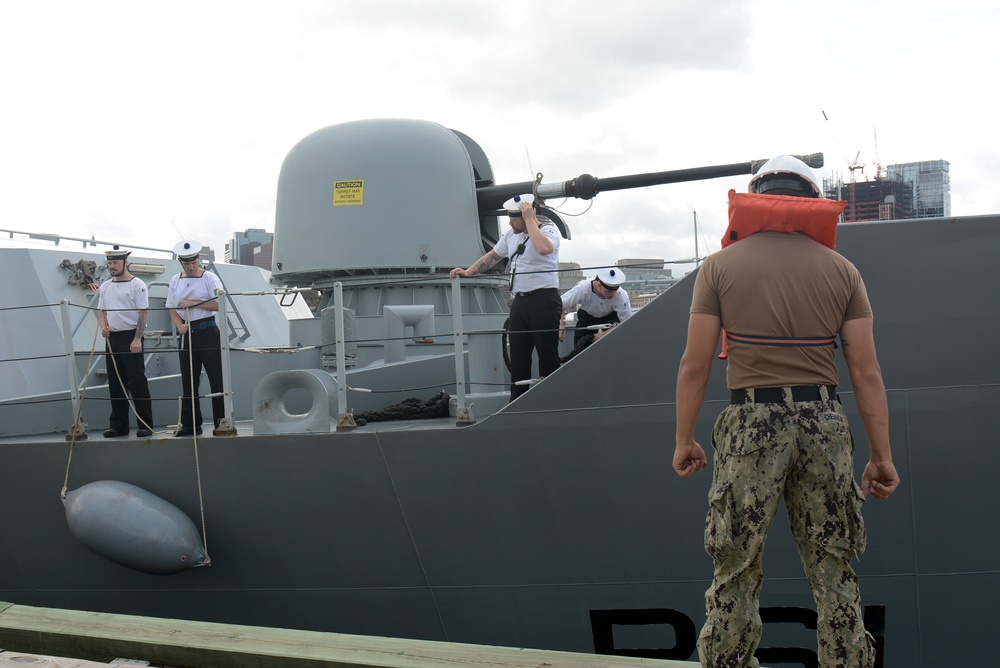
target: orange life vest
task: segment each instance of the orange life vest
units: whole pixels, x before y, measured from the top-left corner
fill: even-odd
[[[730,189],[729,194],[729,225],[721,242],[723,249],[734,242],[761,231],[796,232],[801,233],[832,249],[835,245],[838,220],[848,202],[843,201],[776,195],[764,195],[752,193],[739,193]]]
[[[776,195],[764,195],[753,193],[739,193],[729,190],[729,225],[721,241],[722,248],[760,231],[775,231],[789,233],[801,233],[830,248],[835,249],[837,227],[840,216],[848,202],[843,201]],[[727,332],[722,330],[722,350],[718,359],[727,359]]]

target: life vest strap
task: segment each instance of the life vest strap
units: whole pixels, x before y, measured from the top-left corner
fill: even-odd
[[[726,337],[729,341],[751,345],[779,346],[784,347],[820,347],[836,345],[836,335],[832,336],[818,337],[779,337],[748,335],[737,334],[732,332],[726,331]]]

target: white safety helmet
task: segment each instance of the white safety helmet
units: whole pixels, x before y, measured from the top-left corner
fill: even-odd
[[[748,189],[749,193],[766,194],[778,194],[804,197],[823,198],[822,189],[814,171],[807,164],[791,155],[779,155],[765,162],[750,181]]]
[[[618,288],[626,279],[626,275],[622,269],[615,267],[606,267],[598,270],[596,277],[602,284],[611,289]]]

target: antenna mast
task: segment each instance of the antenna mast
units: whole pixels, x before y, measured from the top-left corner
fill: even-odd
[[[873,125],[874,146],[876,165],[876,174],[875,176],[876,180],[880,180],[883,174],[882,171],[882,166],[879,159],[878,149],[877,142],[877,129]]]
[[[695,240],[695,257],[696,267],[700,266],[700,261],[701,261],[698,244],[698,229],[697,212],[693,210],[693,220]]]

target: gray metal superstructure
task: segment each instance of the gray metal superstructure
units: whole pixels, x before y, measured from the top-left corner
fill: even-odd
[[[67,250],[1,251],[0,276],[24,286],[0,313],[3,335],[0,416],[0,600],[34,605],[354,633],[580,651],[638,652],[669,658],[690,658],[712,567],[701,545],[709,475],[681,481],[673,474],[674,376],[684,344],[693,277],[687,277],[512,404],[499,400],[507,378],[498,351],[505,310],[502,275],[463,281],[456,301],[446,270],[479,256],[497,230],[475,189],[494,186],[468,137],[422,122],[378,121],[321,132],[320,137],[364,137],[357,152],[384,153],[372,166],[325,155],[343,144],[324,145],[314,182],[330,199],[299,193],[293,206],[279,193],[279,219],[324,221],[322,200],[333,207],[333,181],[365,181],[363,207],[391,196],[377,168],[406,128],[440,140],[444,161],[465,161],[466,176],[448,176],[448,193],[460,179],[470,191],[447,204],[401,197],[366,228],[354,203],[329,211],[313,245],[293,222],[294,238],[280,242],[284,223],[276,228],[274,277],[247,267],[218,267],[231,299],[228,317],[237,437],[100,439],[107,410],[100,363],[86,364],[96,331],[88,295],[60,265]],[[992,426],[1000,395],[1000,362],[986,347],[1000,323],[1000,301],[991,294],[1000,282],[1000,215],[841,225],[837,249],[859,267],[875,311],[879,356],[889,395],[894,458],[904,484],[889,501],[865,504],[869,549],[857,564],[867,621],[880,642],[883,667],[989,665],[994,655],[991,635],[1000,578],[992,473],[1000,463]],[[321,433],[252,433],[254,389],[282,371],[338,373],[321,357],[339,344],[324,335],[323,317],[288,320],[274,296],[241,294],[280,287],[314,282],[323,290],[322,308],[334,310],[337,283],[354,318],[350,342],[358,347],[346,384],[377,391],[349,394],[347,408],[362,411],[456,387],[453,317],[463,316],[462,371],[478,421],[459,428],[454,418],[377,423]],[[151,491],[203,523],[212,565],[169,576],[147,575],[93,554],[69,534],[59,493],[68,470],[70,490],[98,480],[119,480]],[[775,665],[814,653],[812,602],[786,522],[780,515],[766,550],[763,613],[766,664]],[[59,307],[26,308],[65,300],[74,303],[73,340],[91,438],[71,444],[64,435],[73,423]],[[175,421],[178,361],[164,322],[163,353],[147,350],[155,387],[158,428]],[[705,444],[715,416],[728,399],[723,362],[714,369],[697,432]],[[859,477],[867,449],[845,368],[839,393],[856,428]],[[395,362],[384,340],[392,318],[404,320],[403,360]],[[396,237],[404,248],[385,248],[395,266],[360,266],[377,261],[371,243],[391,246]],[[396,151],[404,164],[427,152],[420,140]],[[407,309],[432,307],[433,335]],[[293,149],[280,178],[296,182],[298,151]],[[413,205],[431,230],[392,231],[410,225]],[[301,388],[273,399],[309,405]],[[446,214],[440,226],[421,212],[437,205]],[[336,256],[343,266],[321,265],[324,253]],[[415,251],[428,244],[426,267]],[[454,248],[438,237],[458,233]],[[497,367],[494,386],[481,374]]]

